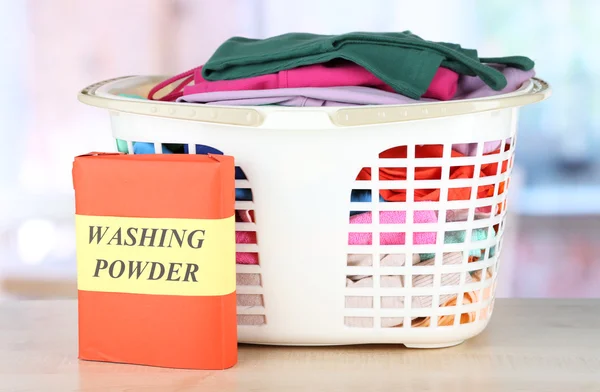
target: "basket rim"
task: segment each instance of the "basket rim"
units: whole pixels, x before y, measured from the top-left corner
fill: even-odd
[[[79,92],[78,97],[79,101],[88,105],[105,109],[109,111],[219,124],[252,127],[260,127],[269,115],[275,113],[286,113],[326,114],[331,124],[336,127],[362,126],[431,119],[478,113],[509,108],[514,108],[546,100],[551,94],[551,89],[548,83],[539,78],[532,78],[515,92],[488,97],[461,100],[395,105],[377,105],[326,107],[316,107],[238,106],[203,105],[191,103],[152,101],[125,97],[115,94],[125,89],[141,91],[165,78],[164,76],[125,76],[102,81],[88,86]]]

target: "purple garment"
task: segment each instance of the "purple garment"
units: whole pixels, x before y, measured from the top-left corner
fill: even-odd
[[[177,99],[177,102],[200,103],[219,105],[233,105],[246,106],[269,105],[294,106],[298,107],[333,106],[378,105],[395,105],[416,104],[424,102],[435,102],[435,99],[427,99],[415,100],[399,94],[368,87],[358,86],[343,86],[341,87],[329,87],[317,88],[313,87],[254,90],[228,91],[200,93],[185,95]]]
[[[452,147],[454,150],[459,152],[466,156],[475,156],[477,152],[477,143],[464,143],[462,144],[454,144]],[[499,140],[497,141],[489,141],[484,143],[483,154],[490,153],[500,148],[503,141]]]
[[[535,70],[525,71],[501,65],[490,65],[503,73],[507,81],[507,85],[502,91],[495,91],[488,86],[478,77],[461,75],[459,81],[457,92],[453,100],[464,99],[469,99],[486,97],[509,93],[518,90],[526,81],[535,76]],[[477,143],[466,143],[464,144],[457,144],[453,145],[453,149],[467,156],[476,156]],[[501,147],[502,141],[489,141],[484,143],[483,155],[494,151]]]
[[[495,91],[484,83],[479,77],[471,76],[461,75],[459,79],[457,93],[451,100],[464,99],[469,99],[486,97],[509,93],[518,90],[526,81],[535,76],[535,70],[524,71],[516,68],[508,67],[501,65],[491,64],[490,66],[502,72],[508,82],[505,88],[499,91]]]
[[[487,86],[479,77],[461,75],[459,81],[457,92],[453,100],[464,99],[469,99],[486,97],[509,93],[518,90],[526,81],[535,76],[535,70],[525,71],[501,65],[490,65],[503,73],[507,81],[507,85],[502,91],[496,91]],[[453,149],[467,156],[476,156],[477,143],[466,143],[464,144],[457,144],[453,145]],[[483,155],[494,151],[501,147],[502,141],[489,141],[484,143]]]

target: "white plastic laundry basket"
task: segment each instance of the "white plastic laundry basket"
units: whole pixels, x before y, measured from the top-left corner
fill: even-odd
[[[518,107],[545,99],[550,93],[547,83],[534,78],[512,94],[464,101],[393,106],[298,108],[274,107],[226,107],[156,102],[123,97],[118,94],[145,94],[161,77],[125,77],[102,82],[84,89],[79,97],[82,102],[109,110],[114,138],[126,141],[130,153],[135,142],[152,142],[159,154],[164,143],[187,144],[192,154],[198,144],[212,146],[235,158],[248,180],[236,180],[236,187],[252,190],[252,201],[237,201],[237,211],[254,211],[254,221],[238,222],[236,231],[256,232],[257,244],[238,244],[238,252],[255,253],[259,265],[238,265],[238,333],[240,342],[294,345],[322,345],[376,343],[401,343],[411,347],[441,347],[455,345],[483,331],[492,312],[506,208],[506,199],[515,148]],[[406,179],[389,181],[377,176],[380,168],[405,171]],[[371,233],[371,245],[349,245],[349,233]],[[372,211],[370,223],[350,224],[350,211]],[[378,202],[381,189],[406,194],[399,202]],[[452,157],[453,144],[471,143],[472,155]],[[351,202],[351,191],[359,189],[374,196],[371,202]],[[391,224],[379,223],[388,212],[404,214],[406,220]],[[404,244],[380,245],[381,238],[403,234]],[[469,168],[474,175],[456,179],[449,178],[457,167]],[[501,145],[500,153],[484,154],[485,141]],[[423,189],[438,195],[433,201],[417,201]],[[363,168],[370,168],[371,180],[355,180]],[[439,155],[420,158],[422,148],[440,151]],[[419,179],[424,168],[435,168],[431,179]],[[389,158],[379,156],[396,146],[400,153]],[[423,244],[412,241],[421,235],[434,240]],[[419,224],[422,213],[434,218]]]

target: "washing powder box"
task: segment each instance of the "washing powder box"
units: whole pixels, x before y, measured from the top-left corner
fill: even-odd
[[[73,172],[76,206],[76,225],[79,325],[79,359],[193,369],[222,369],[231,367],[237,362],[237,342],[235,276],[234,167],[233,157],[218,155],[133,155],[93,153],[75,158]]]

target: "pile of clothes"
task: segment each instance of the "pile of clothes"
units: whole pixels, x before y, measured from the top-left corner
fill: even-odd
[[[385,224],[403,224],[407,222],[406,211],[379,211],[379,221],[380,227],[379,246],[411,244],[418,245],[436,245],[438,240],[436,232],[415,232],[408,241],[404,232],[385,232]],[[479,245],[490,237],[494,239],[499,229],[498,225],[472,229],[467,259],[469,263],[496,256],[496,247]],[[436,210],[417,210],[413,212],[411,221],[416,224],[432,224],[465,221],[469,219],[469,209],[447,211],[445,216],[440,216]],[[421,253],[412,256],[413,274],[411,287],[433,287],[434,276],[429,274],[418,275],[418,267],[435,265],[435,254]],[[480,165],[479,173],[474,173],[474,166],[451,166],[449,179],[478,178],[497,175],[499,162]],[[482,269],[466,274],[464,282],[460,283],[460,274],[441,274],[441,286],[460,286],[482,281]],[[379,190],[379,203],[405,202],[407,189]],[[442,158],[442,145],[415,146],[415,158]],[[441,180],[441,167],[414,168],[414,180]],[[503,194],[505,190],[505,182],[497,184],[478,186],[476,198],[481,199]],[[406,168],[379,168],[378,180],[407,180]],[[491,283],[482,293],[475,291],[463,293],[463,305],[483,302],[491,297]],[[373,287],[373,276],[352,275],[346,277],[346,288]],[[372,308],[373,297],[347,295],[345,308]],[[493,155],[511,149],[512,139],[503,142],[486,142],[483,147],[483,155]],[[479,207],[474,210],[474,219],[482,221],[502,212],[502,202],[494,206]],[[380,276],[380,288],[405,288],[405,277],[401,275]],[[440,201],[440,189],[418,189],[414,191],[414,201]],[[350,229],[348,245],[373,245],[372,233],[354,232]],[[443,240],[444,244],[465,243],[467,234],[465,230],[445,231]],[[405,266],[405,255],[381,254],[380,266]],[[471,200],[472,187],[448,189],[448,200]],[[350,211],[350,224],[373,224],[372,212]],[[478,145],[453,145],[451,157],[475,156]],[[366,317],[345,317],[345,326],[371,328],[374,319]],[[380,153],[379,158],[407,158],[407,146],[398,146]],[[347,266],[371,266],[371,255],[348,255]],[[404,308],[404,297],[382,297],[381,308]],[[442,265],[463,264],[463,252],[452,252],[443,254]],[[432,308],[432,295],[412,297],[411,308]],[[351,196],[352,202],[371,202],[371,190],[353,190]],[[381,328],[402,327],[404,322],[402,317],[381,318]],[[454,307],[458,299],[457,294],[440,295],[439,307]],[[411,327],[428,327],[431,321],[429,317],[411,317]],[[439,316],[438,326],[452,326],[455,322],[455,315]],[[461,313],[458,323],[476,322],[476,312]],[[364,168],[358,173],[357,180],[369,181],[373,178],[370,168]],[[508,171],[508,158],[501,162],[500,173]],[[491,279],[495,270],[491,267],[485,270],[487,280]],[[488,317],[484,310],[481,317]]]
[[[356,296],[348,295],[345,299],[345,308],[373,308],[373,296]],[[351,275],[346,278],[346,288],[373,288],[373,277],[366,275]],[[492,290],[488,287],[481,292],[475,291],[463,293],[463,305],[482,302],[490,298]],[[380,288],[400,288],[405,287],[405,277],[401,275],[382,275],[380,279]],[[418,268],[414,268],[411,287],[420,288],[433,287],[433,274],[418,274]],[[382,309],[394,308],[399,309],[405,308],[404,297],[398,296],[382,296],[380,305]],[[411,309],[418,309],[433,308],[433,295],[428,295],[412,296]],[[374,326],[372,318],[366,317],[345,317],[345,325],[349,327],[369,328]],[[405,255],[390,255],[381,255],[380,265],[384,267],[405,266]],[[441,286],[458,286],[461,282],[460,273],[448,273],[441,276]],[[456,265],[463,263],[463,257],[461,252],[444,253],[442,265]],[[348,266],[367,266],[372,264],[369,256],[361,255],[351,255],[348,259]],[[404,322],[404,317],[382,317],[381,322],[381,327],[385,328],[402,327]],[[456,306],[457,298],[456,294],[439,295],[439,306],[443,307]],[[411,320],[411,327],[430,327],[430,318],[413,316]],[[413,255],[412,262],[415,267],[424,266],[433,266],[436,261],[432,258],[422,262],[418,255]],[[455,316],[451,314],[438,317],[438,326],[450,326],[454,324]],[[467,312],[460,315],[459,323],[463,324],[476,321],[476,312]],[[466,275],[464,284],[481,281],[481,271]],[[490,279],[492,275],[492,270],[486,270],[486,279]],[[488,316],[484,310],[480,317],[484,319]]]
[[[155,86],[148,95],[148,99],[222,105],[344,106],[357,105],[387,105],[475,98],[507,93],[518,89],[523,82],[534,76],[534,62],[527,57],[519,56],[492,58],[479,58],[476,50],[462,48],[459,44],[426,41],[409,31],[393,33],[358,32],[335,36],[300,33],[291,33],[265,39],[232,38],[223,43],[205,64],[170,78]],[[176,86],[159,98],[158,92],[178,82]]]
[[[412,104],[488,97],[515,91],[535,75],[533,60],[523,56],[480,58],[476,50],[463,48],[458,44],[428,41],[407,31],[394,33],[358,32],[334,36],[302,33],[290,33],[266,39],[232,38],[223,43],[205,64],[170,78],[154,86],[145,98],[152,100],[192,103],[206,105],[238,105],[243,106],[274,105],[300,107]],[[453,166],[450,171],[450,179],[487,177],[498,174],[498,163],[482,164],[478,173],[474,173],[474,166]],[[421,211],[413,215],[414,222],[436,223],[440,220],[466,220],[466,215],[451,210],[445,218],[432,211]],[[407,176],[405,168],[379,168],[379,180],[405,180]],[[406,190],[380,190],[379,202],[406,202]],[[442,146],[416,146],[415,158],[442,157]],[[483,154],[498,154],[509,149],[511,140],[485,142]],[[441,179],[441,168],[416,168],[414,175],[416,180]],[[476,198],[485,198],[504,193],[504,182],[496,185],[479,186]],[[476,156],[477,143],[453,145],[452,157]],[[402,245],[407,242],[404,233],[381,233],[380,245]],[[414,201],[440,201],[440,188],[415,191]],[[406,214],[400,211],[388,211],[380,215],[380,223],[406,223]],[[373,245],[371,233],[350,233],[348,245]],[[471,200],[471,187],[449,189],[448,200]],[[415,233],[411,239],[414,244],[436,244],[436,233]],[[379,158],[406,158],[407,146],[397,146],[381,153]],[[370,212],[350,211],[350,224],[370,223],[372,217]],[[237,252],[236,262],[240,264],[259,264],[258,253]],[[372,276],[348,277],[347,287],[363,287],[372,283]],[[350,200],[354,202],[371,202],[371,191],[353,189]],[[236,241],[241,244],[256,244],[256,232],[237,232]],[[501,205],[476,209],[476,217],[484,218],[501,212]],[[154,153],[153,143],[133,142],[133,153]],[[188,145],[164,144],[162,153],[187,153]],[[464,242],[466,234],[462,232],[445,233],[444,243]],[[414,265],[432,265],[434,254],[421,254],[413,260]],[[254,222],[253,211],[236,211],[237,222]],[[196,145],[196,154],[222,154],[219,150],[209,146]],[[488,228],[472,231],[472,242],[488,239]],[[236,199],[242,201],[252,200],[251,189],[236,189]],[[389,287],[403,287],[402,276],[381,282]],[[462,253],[444,255],[444,263],[462,261]],[[451,306],[457,299],[456,295],[440,298],[440,306]],[[371,169],[365,168],[358,173],[357,180],[371,180]],[[484,257],[482,251],[470,250],[469,261],[476,261]],[[366,306],[364,299],[346,303],[347,307]],[[473,293],[464,293],[464,303],[472,302],[478,297]],[[236,180],[247,179],[239,166],[236,170]],[[482,275],[470,274],[466,283],[480,279]],[[506,173],[508,164],[507,159],[501,164],[500,173]],[[361,261],[348,258],[348,265],[361,265]],[[428,324],[428,320],[413,320],[419,327]],[[399,326],[395,320],[386,321],[386,326]],[[441,320],[438,324],[452,323],[453,319]],[[413,280],[413,285],[430,283]],[[466,323],[473,319],[470,314],[465,317]],[[383,255],[384,259],[393,259],[392,255]],[[494,255],[493,247],[488,253],[489,257]],[[429,303],[414,303],[421,307]],[[494,236],[498,228],[490,231]]]

